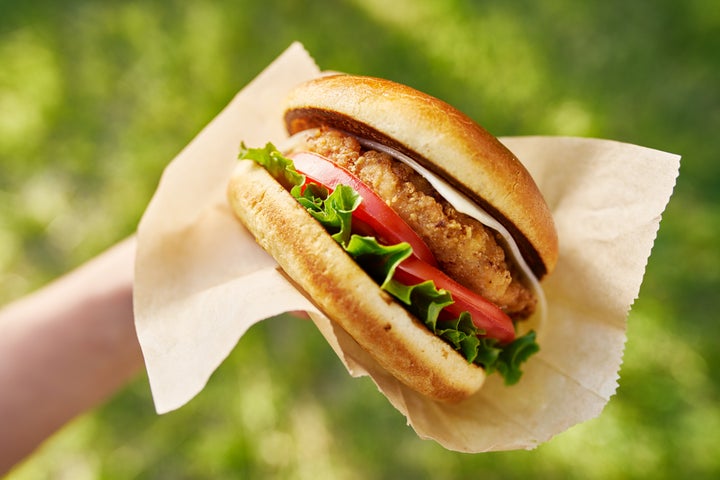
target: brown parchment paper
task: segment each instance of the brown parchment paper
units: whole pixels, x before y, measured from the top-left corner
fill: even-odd
[[[159,186],[139,225],[134,296],[137,334],[142,347],[156,409],[160,414],[181,407],[203,389],[209,378],[252,324],[284,312],[306,310],[353,376],[370,375],[386,398],[404,415],[420,437],[433,439],[449,449],[467,452],[532,448],[573,425],[597,416],[615,391],[624,347],[626,316],[638,292],[660,219],[674,187],[680,158],[676,155],[608,140],[548,137],[501,138],[530,170],[552,209],[560,239],[560,259],[555,273],[544,282],[548,305],[547,319],[539,335],[541,351],[527,363],[521,382],[509,388],[494,374],[480,392],[460,405],[445,405],[430,401],[408,389],[386,373],[342,331],[336,328],[282,275],[276,264],[233,217],[225,200],[226,183],[235,164],[241,140],[254,147],[286,138],[281,120],[281,102],[293,85],[322,73],[301,45],[296,42],[245,88],[230,103],[166,168]]]

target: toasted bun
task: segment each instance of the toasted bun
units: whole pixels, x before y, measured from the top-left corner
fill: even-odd
[[[286,106],[285,120],[288,131],[293,134],[304,129],[327,125],[363,137],[383,143],[412,157],[450,183],[484,208],[506,227],[514,237],[531,269],[539,279],[554,269],[558,255],[558,240],[550,210],[531,176],[516,157],[494,137],[464,114],[442,101],[406,86],[383,79],[345,75],[332,75],[302,84],[291,93]]]
[[[251,161],[240,161],[229,184],[228,195],[233,211],[266,251],[273,256],[286,273],[328,317],[341,327],[386,370],[409,387],[433,399],[449,402],[462,400],[479,389],[484,382],[485,371],[470,363],[408,313],[377,285],[342,249],[291,195],[263,168]]]

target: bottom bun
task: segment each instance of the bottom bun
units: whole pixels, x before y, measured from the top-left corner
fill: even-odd
[[[328,317],[343,329],[386,370],[410,388],[435,400],[446,402],[457,402],[476,392],[483,384],[485,377],[484,369],[468,362],[450,346],[430,331],[378,286],[287,191],[263,168],[251,161],[240,161],[229,183],[228,196],[233,211],[258,242],[278,263],[285,272]]]

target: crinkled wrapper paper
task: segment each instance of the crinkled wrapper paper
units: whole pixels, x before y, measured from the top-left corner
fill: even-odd
[[[420,437],[433,439],[448,449],[465,452],[530,449],[578,423],[598,416],[616,390],[625,340],[627,314],[638,293],[660,220],[674,187],[681,159],[676,155],[608,140],[560,137],[529,137],[501,138],[533,174],[553,213],[561,243],[557,270],[543,282],[548,302],[547,318],[538,337],[542,350],[528,361],[521,382],[508,388],[497,375],[490,375],[481,391],[459,404],[439,404],[413,392],[382,370],[348,335],[332,324],[285,276],[234,217],[226,201],[226,189],[242,141],[251,146],[282,142],[287,137],[282,122],[282,100],[293,85],[322,74],[302,46],[296,42],[246,86],[212,122],[169,164],[139,226],[136,264],[135,311],[137,332],[144,356],[156,410],[161,414],[180,407],[197,395],[247,330],[256,323],[285,312],[306,310],[352,376],[370,376],[394,407],[401,412]]]

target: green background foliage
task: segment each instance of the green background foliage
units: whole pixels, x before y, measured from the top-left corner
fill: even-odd
[[[0,302],[6,303],[46,283],[132,233],[157,184],[162,169],[237,92],[295,39],[303,42],[322,68],[385,77],[412,85],[460,107],[496,135],[571,135],[610,138],[682,154],[681,176],[662,223],[639,298],[629,316],[628,339],[619,390],[600,417],[573,428],[535,450],[469,455],[450,452],[417,436],[367,379],[351,380],[311,323],[280,317],[252,329],[198,397],[178,411],[157,417],[144,374],[108,403],[71,423],[12,474],[10,478],[433,478],[717,478],[720,472],[719,294],[720,161],[720,10],[712,0],[575,2],[567,0],[533,1],[406,0],[232,1],[0,1]]]

